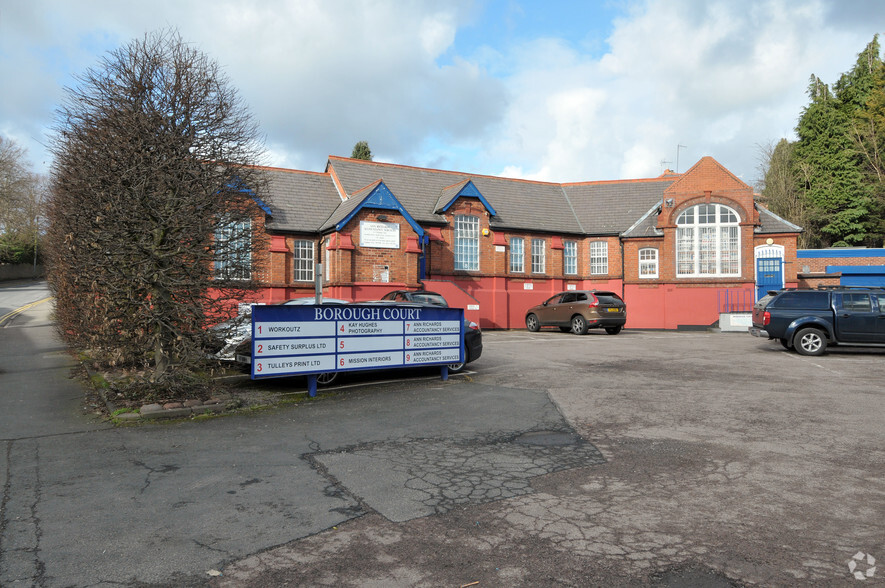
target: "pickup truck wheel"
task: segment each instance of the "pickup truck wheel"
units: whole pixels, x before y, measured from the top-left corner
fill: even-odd
[[[818,356],[824,353],[827,345],[827,341],[822,331],[814,328],[805,328],[797,332],[794,338],[794,346],[797,352],[803,355],[810,356]]]

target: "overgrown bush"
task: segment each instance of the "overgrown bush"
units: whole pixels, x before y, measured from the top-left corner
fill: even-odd
[[[206,325],[256,288],[267,248],[264,234],[252,231],[263,218],[264,178],[257,164],[262,152],[258,127],[216,64],[170,31],[147,35],[111,53],[100,66],[83,73],[58,112],[53,151],[47,244],[48,276],[56,297],[56,317],[61,333],[70,344],[87,351],[98,367],[134,367],[152,383],[152,391],[159,386],[175,387],[203,368]]]

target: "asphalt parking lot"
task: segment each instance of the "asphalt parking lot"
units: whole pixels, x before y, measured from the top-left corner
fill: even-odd
[[[411,436],[395,447],[371,445],[335,449],[317,457],[323,469],[360,501],[364,513],[333,528],[228,563],[214,583],[227,586],[284,584],[354,586],[609,586],[632,585],[701,586],[875,585],[885,578],[872,562],[885,556],[885,349],[834,349],[821,358],[802,357],[774,343],[738,333],[625,331],[615,337],[594,331],[582,337],[557,332],[484,332],[484,353],[467,374],[450,380],[452,412],[473,393],[504,415],[518,405],[538,420],[515,440],[506,424],[472,435],[467,431],[483,429],[476,422],[445,435]],[[423,381],[376,382],[373,395],[440,385]],[[386,472],[373,486],[360,483],[355,473],[370,467]],[[513,449],[515,441],[532,450]]]
[[[19,315],[0,340],[0,585],[71,586],[590,586],[666,586],[673,587],[881,585],[884,577],[873,562],[885,552],[882,519],[885,502],[885,431],[882,396],[885,350],[836,349],[821,358],[805,358],[745,334],[624,331],[615,337],[594,331],[582,337],[554,332],[485,332],[483,356],[465,373],[443,381],[429,369],[349,378],[345,385],[307,400],[303,378],[266,380],[254,386],[297,399],[269,409],[201,420],[183,420],[117,427],[83,412],[83,390],[70,377],[72,358],[54,339],[48,304]]]

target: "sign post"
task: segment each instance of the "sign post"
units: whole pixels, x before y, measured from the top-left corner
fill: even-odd
[[[442,380],[448,379],[447,365],[464,360],[464,328],[463,309],[406,305],[345,305],[337,306],[303,305],[267,305],[254,307],[252,317],[252,352],[251,375],[253,379],[299,375],[307,375],[310,396],[316,395],[316,375],[320,373],[410,367],[425,365],[440,365]]]

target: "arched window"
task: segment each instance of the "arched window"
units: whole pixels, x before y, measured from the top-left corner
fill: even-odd
[[[658,249],[654,248],[643,248],[638,251],[639,257],[639,278],[658,278]]]
[[[739,217],[733,209],[720,204],[701,204],[690,208],[681,213],[677,219],[676,259],[678,277],[735,276],[740,275],[740,236]]]

